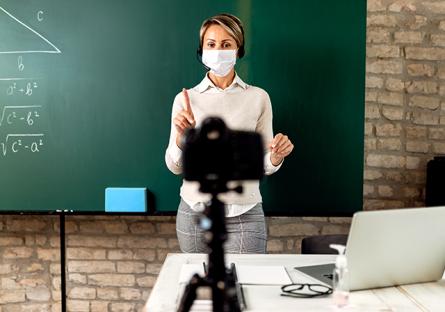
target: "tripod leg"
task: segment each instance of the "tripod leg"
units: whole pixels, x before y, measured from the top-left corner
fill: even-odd
[[[245,307],[243,297],[240,289],[237,288],[241,286],[237,282],[236,272],[234,269],[234,265],[232,262],[231,269],[226,269],[226,285],[225,296],[224,301],[225,299],[225,304],[230,312],[241,312]]]
[[[197,290],[199,287],[207,285],[204,279],[203,279],[197,274],[195,274],[191,279],[187,285],[182,296],[180,304],[179,304],[177,312],[189,312],[197,296]]]

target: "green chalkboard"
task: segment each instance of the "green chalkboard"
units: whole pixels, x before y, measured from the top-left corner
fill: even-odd
[[[346,215],[362,208],[362,194],[366,0],[263,1],[99,0],[43,0],[29,1],[1,0],[0,9],[0,212],[48,212],[67,209],[77,212],[104,212],[104,191],[106,187],[147,187],[153,196],[152,208],[159,212],[171,212],[176,210],[179,198],[180,177],[172,175],[165,166],[164,155],[169,135],[171,107],[174,96],[183,87],[194,87],[205,73],[196,59],[199,26],[204,18],[222,12],[229,12],[239,16],[245,22],[247,55],[237,65],[238,74],[249,84],[260,86],[269,92],[273,104],[275,132],[285,132],[294,140],[295,150],[278,173],[263,180],[262,187],[265,209],[268,214],[283,215]]]

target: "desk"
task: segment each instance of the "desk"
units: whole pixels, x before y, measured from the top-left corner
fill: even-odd
[[[416,311],[445,311],[445,279],[438,282],[418,284],[352,292],[350,296],[350,306],[341,310],[336,310],[332,304],[331,296],[318,298],[304,299],[299,299],[280,296],[280,286],[263,286],[243,285],[248,309],[246,312],[257,311],[275,311],[279,312],[292,311]],[[149,312],[171,312],[175,311],[176,304],[181,286],[178,282],[182,264],[199,264],[208,259],[206,254],[168,254],[156,283],[152,291],[144,311]],[[226,264],[231,262],[242,265],[282,265],[289,268],[297,266],[320,264],[334,261],[336,255],[250,255],[228,254],[226,258]]]

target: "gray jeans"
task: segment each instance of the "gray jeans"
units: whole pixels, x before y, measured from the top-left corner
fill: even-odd
[[[266,253],[267,234],[264,214],[261,203],[258,204],[245,213],[239,216],[226,218],[226,226],[228,234],[228,240],[225,242],[224,247],[226,253]],[[179,243],[182,252],[189,253],[208,253],[208,248],[204,238],[204,231],[196,224],[200,214],[192,209],[181,199],[177,213],[176,224],[176,230]]]

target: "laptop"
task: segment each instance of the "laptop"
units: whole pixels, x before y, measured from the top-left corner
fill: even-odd
[[[416,208],[374,211],[363,211],[355,213],[353,217],[346,248],[346,255],[348,262],[350,290],[357,290],[434,281],[440,280],[444,274],[445,266],[445,207]],[[328,264],[294,268],[326,284],[332,285],[332,274],[335,266],[332,262]]]

